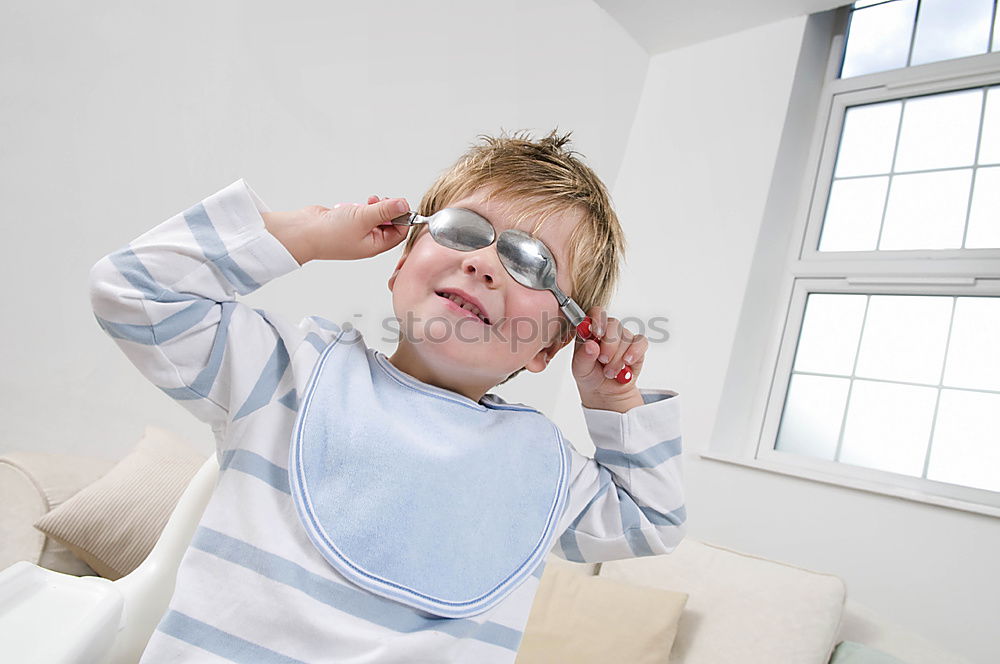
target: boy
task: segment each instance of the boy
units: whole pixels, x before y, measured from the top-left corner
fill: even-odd
[[[271,212],[242,178],[99,261],[91,271],[92,301],[98,322],[146,377],[214,430],[220,467],[219,482],[178,571],[174,595],[140,662],[513,662],[549,550],[570,562],[594,562],[670,553],[683,538],[685,515],[681,482],[678,398],[674,392],[640,389],[612,378],[627,363],[638,377],[648,342],[605,314],[625,242],[603,185],[554,132],[535,142],[524,136],[490,138],[469,150],[425,195],[418,211],[425,217],[445,207],[466,207],[488,219],[497,232],[526,225],[556,258],[558,285],[592,317],[599,340],[575,343],[572,369],[597,455],[592,459],[579,454],[544,415],[522,404],[509,404],[487,391],[525,369],[538,373],[574,337],[551,292],[522,286],[503,268],[494,244],[464,252],[439,244],[423,223],[408,230],[387,223],[409,209],[404,200],[369,198],[366,205],[310,206],[294,212]],[[310,260],[352,260],[377,255],[402,243],[409,240],[388,282],[395,312],[405,329],[391,358],[367,346],[358,331],[312,315],[295,327],[234,300]]]

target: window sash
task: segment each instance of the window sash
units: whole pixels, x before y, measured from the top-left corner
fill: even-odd
[[[825,109],[824,116],[816,121],[824,128],[818,148],[820,155],[814,180],[804,183],[807,190],[803,199],[810,200],[804,237],[800,241],[798,260],[792,271],[797,276],[837,273],[859,275],[869,271],[879,274],[902,273],[948,274],[987,277],[1000,277],[1000,248],[821,252],[817,250],[833,178],[846,111],[849,107],[959,90],[1000,84],[1000,52],[852,78],[831,80],[824,89],[820,108]],[[968,72],[970,61],[975,61],[976,72]],[[965,69],[958,67],[964,61]]]
[[[1000,296],[1000,281],[972,280],[967,284],[914,285],[883,284],[876,287],[851,284],[845,278],[795,279],[786,317],[787,322],[770,383],[766,388],[767,400],[766,413],[754,456],[757,461],[777,469],[803,469],[814,474],[816,479],[839,477],[854,481],[862,488],[884,494],[910,497],[919,496],[925,501],[1000,516],[1000,492],[962,486],[829,460],[782,452],[774,449],[804,317],[807,296],[811,293],[834,293],[876,295]]]

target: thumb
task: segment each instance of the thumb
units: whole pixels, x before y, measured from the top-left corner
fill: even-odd
[[[409,206],[404,198],[391,198],[379,202],[357,207],[354,210],[357,219],[361,220],[366,227],[366,231],[378,226],[388,224],[391,220],[408,212]]]
[[[573,359],[571,364],[573,376],[578,379],[583,379],[590,375],[596,369],[602,368],[597,360],[600,347],[598,343],[592,339],[584,341],[578,341],[574,350]]]
[[[352,208],[355,224],[360,224],[360,234],[370,246],[366,251],[371,255],[377,255],[396,246],[405,240],[410,230],[409,226],[391,224],[390,220],[400,216],[409,210],[405,199],[389,199],[379,202]]]

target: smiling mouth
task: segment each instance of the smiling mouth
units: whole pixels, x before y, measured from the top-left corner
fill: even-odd
[[[447,301],[449,306],[463,313],[468,316],[475,318],[486,325],[491,325],[489,319],[480,314],[478,314],[460,305],[446,295],[440,292],[436,292],[436,295],[442,299]]]

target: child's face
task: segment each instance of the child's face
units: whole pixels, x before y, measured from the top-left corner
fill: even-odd
[[[425,227],[407,255],[402,256],[388,284],[393,296],[393,307],[403,331],[399,347],[391,359],[394,365],[423,381],[456,391],[478,401],[483,394],[522,366],[535,373],[543,370],[557,350],[573,339],[571,334],[559,339],[561,313],[554,295],[549,290],[534,290],[516,282],[501,264],[495,244],[473,251],[460,251],[438,244]],[[535,236],[547,246],[557,263],[557,284],[565,295],[572,296],[572,280],[568,268],[568,239],[580,218],[576,212],[550,216]],[[452,203],[448,207],[463,207],[478,213],[492,223],[497,234],[513,226],[517,206],[497,199],[486,204],[482,190]],[[444,289],[460,289],[479,301],[490,324],[456,309],[450,301],[436,294]],[[529,217],[518,225],[523,230],[530,231],[536,219]]]

